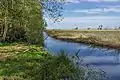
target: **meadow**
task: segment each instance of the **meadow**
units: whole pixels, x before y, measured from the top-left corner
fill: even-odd
[[[120,49],[120,30],[48,30],[46,31],[49,35],[50,36],[54,38],[61,39],[59,40],[64,40],[68,41],[77,42],[89,44],[92,44],[105,47]]]
[[[84,75],[85,69],[82,68],[74,65],[73,61],[68,58],[64,53],[61,53],[57,56],[53,56],[51,55],[42,47],[34,45],[29,45],[25,43],[0,43],[0,80],[63,80],[68,78],[74,80],[82,80]],[[95,80],[97,78],[96,76]]]
[[[35,79],[37,75],[38,67],[40,67],[40,63],[45,60],[46,60],[46,59],[49,55],[47,53],[42,47],[38,47],[34,45],[32,45],[28,46],[27,44],[23,43],[22,44],[20,43],[21,44],[15,43],[0,43],[0,80],[33,80],[31,79],[35,80]]]
[[[86,68],[81,67],[79,62],[79,65],[78,62],[73,62],[73,60],[75,60],[79,61],[76,56],[72,57],[71,58],[67,56],[64,52],[60,52],[57,56],[53,56],[47,52],[44,48],[34,45],[28,45],[25,43],[11,43],[13,44],[5,43],[0,43],[0,80],[84,80],[82,79],[90,80],[98,80],[96,79],[103,80],[109,80],[105,72],[101,70],[95,70],[91,68],[86,67]],[[88,74],[85,74],[86,73]]]

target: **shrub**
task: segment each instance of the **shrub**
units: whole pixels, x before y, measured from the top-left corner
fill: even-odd
[[[33,80],[109,80],[109,78],[107,77],[105,72],[101,70],[99,70],[85,66],[82,66],[77,62],[72,61],[76,58],[69,58],[64,52],[62,53],[61,53],[57,56],[51,57],[51,59],[48,59],[44,61],[43,62],[39,68],[37,69],[36,69],[35,73],[36,71],[36,75],[33,76],[35,76]]]
[[[83,80],[84,74],[84,69],[80,68],[73,63],[64,53],[61,53],[60,55],[53,58],[49,60],[44,61],[42,65],[40,67],[38,71],[37,72],[36,70],[37,74],[35,78],[35,80]]]
[[[22,27],[13,27],[8,29],[10,30],[8,32],[6,41],[8,42],[12,42],[17,41],[15,42],[23,41],[27,41],[27,37],[25,29]]]

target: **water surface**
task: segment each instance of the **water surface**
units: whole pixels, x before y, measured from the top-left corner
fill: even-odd
[[[79,49],[79,57],[83,58],[83,63],[94,67],[98,69],[101,69],[106,72],[109,77],[113,80],[120,80],[120,52],[116,50],[112,49],[94,47],[95,48],[88,46],[90,45],[87,45],[79,43],[66,42],[66,41],[57,40],[48,36],[46,35],[48,34],[44,34],[45,36],[46,37],[47,37],[44,42],[46,49],[54,55],[55,55],[61,51],[62,50],[63,50],[67,53],[69,54],[67,55],[75,55],[75,51],[76,53]]]

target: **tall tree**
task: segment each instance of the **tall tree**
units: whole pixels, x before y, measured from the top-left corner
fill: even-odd
[[[29,43],[36,44],[42,44],[43,42],[42,37],[43,39],[43,34],[44,26],[45,20],[44,22],[43,15],[50,15],[49,16],[49,18],[51,18],[57,21],[59,20],[61,15],[62,15],[62,7],[59,7],[64,3],[61,3],[56,0],[52,1],[54,0],[0,0],[0,26],[1,24],[0,29],[2,37],[0,37],[1,40],[2,38],[2,41],[7,41],[5,40],[12,41],[17,40],[22,38],[23,37],[21,33],[24,33],[27,38],[27,40]],[[21,31],[23,31],[24,28],[25,33]],[[17,30],[20,29],[22,30]],[[44,14],[43,13],[44,10]]]

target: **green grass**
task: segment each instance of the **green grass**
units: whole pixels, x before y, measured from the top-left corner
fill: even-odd
[[[79,65],[77,64],[79,63],[72,61],[77,59],[74,56],[74,59],[69,57],[63,52],[56,56],[49,55],[47,51],[46,51],[41,47],[39,47],[35,45],[29,45],[29,46],[25,44],[20,44],[14,43],[16,44],[9,44],[0,46],[0,80],[63,80],[67,79],[72,80],[84,80],[82,79],[89,80],[106,80],[107,77],[106,76],[104,73],[98,72],[94,70],[94,71],[90,69],[90,71]],[[88,74],[86,77],[83,76],[85,76],[85,72],[88,72]],[[89,75],[91,73],[93,74]]]
[[[29,45],[29,46],[25,44],[6,44],[8,45],[4,45],[0,46],[0,80],[58,80],[66,78],[70,78],[74,80],[78,79],[80,76],[81,75],[84,75],[84,69],[79,68],[76,66],[74,64],[64,53],[62,55],[62,53],[58,56],[53,56],[49,55],[47,51],[45,51],[42,47],[38,47],[35,45]],[[79,73],[81,74],[79,75],[78,75]]]
[[[40,67],[40,63],[41,63],[45,60],[51,56],[44,50],[44,49],[40,47],[36,47],[35,45],[28,46],[23,44],[19,44],[15,45],[16,44],[12,45],[8,45],[8,44],[4,46],[2,45],[0,48],[0,80],[31,80],[35,78],[35,75],[37,75],[35,71],[38,71],[36,70]]]
[[[7,46],[11,44],[7,43],[0,43],[0,47],[3,46]]]

